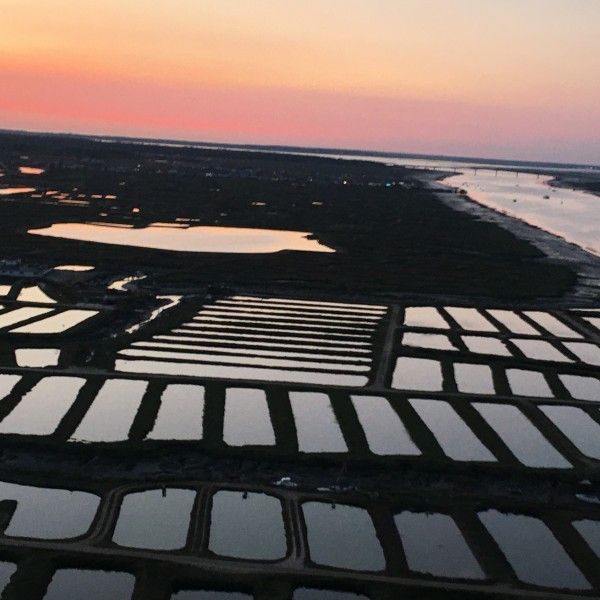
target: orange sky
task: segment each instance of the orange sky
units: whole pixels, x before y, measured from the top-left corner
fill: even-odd
[[[51,0],[0,0],[1,27],[0,44],[0,127],[177,138],[212,141],[273,143],[600,163],[600,0],[305,0],[293,3],[286,0]]]

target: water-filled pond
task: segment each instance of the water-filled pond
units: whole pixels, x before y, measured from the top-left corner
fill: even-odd
[[[476,461],[495,462],[496,458],[483,444],[448,402],[424,399],[411,399],[410,403],[423,421],[431,431],[445,454],[450,458],[457,461]]]
[[[392,378],[392,387],[396,389],[401,389],[417,391],[442,391],[443,387],[443,377],[441,363],[435,360],[406,357],[401,357],[397,359]]]
[[[346,569],[365,571],[376,571],[384,569],[386,565],[383,551],[370,516],[367,510],[353,506],[318,502],[306,502],[301,506],[307,530],[309,553],[311,560],[317,564]]]
[[[43,539],[64,539],[76,537],[85,534],[91,526],[101,499],[96,495],[84,492],[26,486],[4,482],[0,482],[0,502],[7,500],[17,501],[17,506],[3,534],[13,537],[25,537]]]
[[[456,523],[450,516],[442,514],[430,514],[417,512],[405,511],[395,516],[394,521],[399,532],[409,568],[414,571],[441,577],[475,579],[484,579],[484,574]]]
[[[275,497],[261,493],[229,491],[219,491],[213,496],[212,503],[209,549],[217,555],[251,560],[276,560],[286,557],[288,547],[281,502]]]
[[[260,446],[271,446],[275,444],[275,436],[265,392],[263,390],[246,388],[228,388],[226,392],[223,437],[226,444],[233,446],[255,445]]]
[[[62,419],[73,404],[86,380],[81,378],[56,376],[43,378],[30,391],[26,393],[17,405],[0,423],[0,433],[8,434],[35,435],[41,436],[53,434]]]
[[[492,332],[498,332],[497,328],[489,321],[475,308],[451,307],[445,307],[445,309],[448,313],[458,324],[463,330],[471,331]]]
[[[589,583],[545,524],[539,519],[522,515],[501,513],[495,510],[489,510],[478,514],[480,519],[496,541],[519,579],[524,582],[540,586],[569,589],[590,589]]]
[[[131,600],[135,584],[135,577],[128,573],[95,570],[73,569],[59,569],[54,574],[43,600],[80,600],[84,598],[88,600]]]
[[[335,251],[312,238],[310,233],[295,231],[204,226],[194,227],[168,227],[152,225],[143,228],[109,226],[83,223],[57,223],[47,228],[28,231],[29,234],[92,242],[186,252],[235,253],[270,253],[285,250],[294,250],[331,253]]]
[[[492,371],[490,367],[486,365],[477,364],[455,363],[454,368],[455,378],[458,390],[463,393],[491,395],[495,394],[495,389],[492,375]]]
[[[297,433],[299,451],[307,453],[347,452],[347,446],[336,418],[329,398],[327,394],[314,392],[290,392],[289,396]]]
[[[572,362],[572,360],[563,354],[549,342],[542,340],[520,339],[513,339],[512,341],[523,353],[526,357],[535,360],[544,360],[556,362]]]
[[[170,384],[161,395],[160,405],[158,413],[152,429],[147,436],[148,439],[163,440],[197,440],[202,439],[203,429],[204,403],[204,388],[200,386],[183,384]]]
[[[571,395],[576,399],[600,402],[600,380],[593,377],[574,375],[562,374],[558,376],[560,380]]]
[[[408,327],[420,327],[438,329],[450,329],[449,325],[436,308],[432,307],[407,307],[405,311],[404,325]]]
[[[420,455],[421,451],[414,443],[404,424],[399,416],[394,410],[386,398],[375,396],[352,396],[351,399],[364,432],[370,449],[376,455]]]
[[[15,350],[15,356],[18,367],[41,368],[53,366],[57,366],[59,359],[61,350],[53,348],[20,348]]]
[[[113,535],[113,540],[116,544],[127,547],[156,549],[157,550],[174,550],[183,548],[186,544],[191,515],[196,495],[193,489],[166,488],[127,494],[123,499]]]
[[[72,437],[72,441],[99,442],[110,442],[126,440],[131,426],[139,408],[147,387],[148,383],[144,381],[113,379],[105,382]]]
[[[546,405],[539,408],[554,424],[583,454],[600,461],[600,426],[590,415],[580,408],[570,406]]]
[[[572,466],[550,443],[543,435],[516,406],[504,404],[473,403],[473,406],[496,432],[519,461],[526,466],[542,468],[571,468]]]
[[[513,333],[521,335],[540,335],[540,332],[536,330],[533,326],[526,322],[522,317],[511,311],[498,309],[499,310],[488,310],[488,313],[501,323]]]
[[[511,390],[514,395],[534,397],[553,398],[554,396],[543,374],[539,372],[519,369],[507,369],[506,373]]]

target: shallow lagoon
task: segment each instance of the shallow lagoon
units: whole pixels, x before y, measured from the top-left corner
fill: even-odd
[[[238,253],[269,253],[284,250],[294,250],[331,253],[336,251],[313,239],[309,239],[310,233],[306,232],[244,228],[203,226],[186,228],[180,227],[149,226],[144,228],[122,227],[77,223],[57,223],[48,228],[28,231],[31,234],[83,241],[187,252]]]

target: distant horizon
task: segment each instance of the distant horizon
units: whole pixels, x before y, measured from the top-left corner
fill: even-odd
[[[125,135],[110,133],[93,133],[70,131],[37,130],[29,129],[13,129],[0,127],[0,134],[14,134],[67,137],[78,137],[92,140],[97,139],[152,142],[157,144],[168,143],[193,147],[200,147],[204,146],[229,149],[276,151],[287,152],[304,151],[310,154],[324,153],[329,154],[345,153],[356,156],[372,156],[384,158],[401,158],[435,160],[451,160],[476,163],[487,162],[500,165],[513,165],[559,167],[581,167],[596,170],[600,169],[600,163],[550,161],[546,160],[522,159],[493,156],[469,156],[454,154],[443,154],[363,148],[312,146],[292,144],[224,141],[211,141],[207,140],[164,137],[151,137],[140,135]]]

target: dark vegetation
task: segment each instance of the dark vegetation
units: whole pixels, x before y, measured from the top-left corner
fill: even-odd
[[[0,133],[0,187],[19,186],[38,188],[34,195],[0,199],[0,257],[53,264],[83,262],[111,272],[145,271],[150,281],[164,289],[190,288],[201,285],[250,286],[262,289],[287,289],[359,295],[377,293],[381,299],[399,293],[450,294],[511,299],[559,296],[575,283],[575,275],[564,267],[551,263],[534,247],[493,224],[482,222],[445,206],[407,169],[366,162],[256,152],[104,142],[78,137]],[[172,222],[178,219],[194,224],[300,230],[314,233],[320,242],[338,250],[333,254],[286,251],[273,254],[235,254],[181,253],[86,243],[28,235],[27,230],[61,222],[87,222],[129,223],[141,227],[157,221]],[[41,175],[20,175],[19,166],[37,166],[47,170]]]

